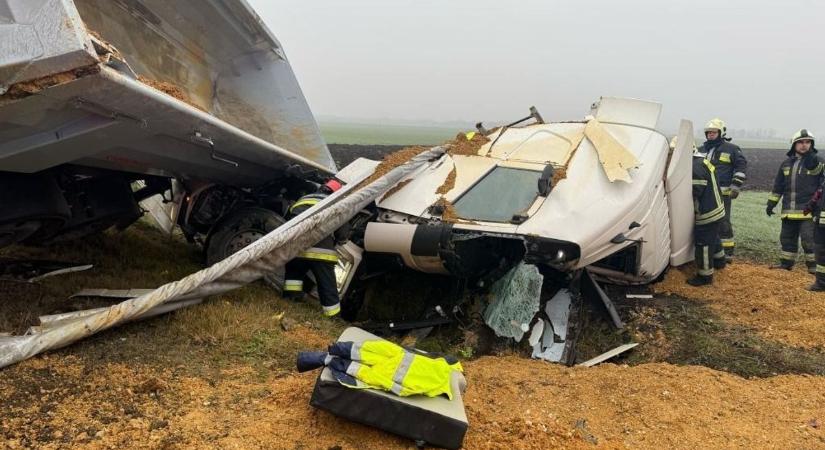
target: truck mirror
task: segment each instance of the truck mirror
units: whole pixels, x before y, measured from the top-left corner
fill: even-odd
[[[626,236],[622,233],[619,233],[610,240],[611,243],[616,244],[620,244],[628,240]]]
[[[552,189],[552,179],[554,172],[553,166],[548,165],[543,169],[541,176],[538,180],[538,191],[539,195],[545,197],[549,194]]]

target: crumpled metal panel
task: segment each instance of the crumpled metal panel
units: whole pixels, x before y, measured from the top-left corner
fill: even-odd
[[[94,50],[73,2],[69,0],[0,0],[0,94],[4,93],[10,85],[92,64],[97,60]]]
[[[87,27],[116,48],[138,75],[170,84],[185,93],[191,104],[259,138],[285,148],[334,171],[335,165],[322,138],[316,122],[299,85],[298,80],[281,46],[251,8],[241,0],[74,0]]]
[[[217,120],[224,124],[217,128],[234,128],[252,137],[244,144],[261,167],[244,166],[238,178],[248,178],[245,172],[271,173],[271,167],[284,168],[282,153],[289,153],[330,173],[337,169],[283,49],[249,6],[242,0],[0,0],[0,95],[12,84],[31,81],[22,91],[31,94],[0,97],[0,141],[5,148],[0,151],[0,159],[13,154],[18,161],[0,160],[3,170],[29,172],[69,163],[164,176],[188,173],[163,158],[168,153],[186,161],[188,148],[168,139],[164,142],[140,142],[140,127],[146,127],[152,115],[114,95],[100,101],[112,80],[127,85],[115,75],[134,81],[135,76],[165,91],[133,89],[126,94],[140,105],[164,97],[164,103],[176,104],[178,134],[187,134],[185,141],[196,131],[209,135],[199,124],[179,123],[192,121],[193,109],[212,117],[202,121],[207,129]],[[89,140],[74,148],[83,155],[43,146],[52,137],[66,133],[79,140],[84,132]],[[220,175],[229,168],[215,163],[192,175],[206,180],[234,183],[233,174]],[[112,146],[112,139],[124,139],[144,155],[159,152],[148,161],[132,159],[133,148]],[[91,41],[93,33],[111,53],[98,58]],[[116,108],[95,108],[113,102]],[[81,159],[86,155],[98,156],[92,161]]]
[[[443,155],[444,147],[436,147],[425,151],[364,187],[356,183],[350,184],[316,205],[247,247],[216,264],[177,281],[166,284],[148,293],[76,319],[62,320],[31,329],[27,335],[21,336],[0,337],[0,367],[4,367],[45,351],[62,347],[101,331],[144,315],[163,304],[215,295],[244,286],[283,266],[300,253],[331,233],[411,172],[432,159]],[[370,175],[369,171],[363,174],[362,179]]]

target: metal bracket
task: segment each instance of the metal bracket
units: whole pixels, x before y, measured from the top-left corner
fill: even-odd
[[[207,145],[210,149],[211,153],[210,154],[211,159],[231,165],[235,167],[239,167],[239,163],[222,156],[215,150],[215,146],[214,141],[210,138],[205,136],[199,131],[195,131],[192,137],[192,139],[194,142]]]

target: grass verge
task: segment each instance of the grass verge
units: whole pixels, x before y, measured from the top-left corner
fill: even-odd
[[[736,243],[736,254],[741,257],[759,262],[773,262],[779,257],[779,236],[781,224],[778,214],[771,217],[767,216],[765,212],[766,201],[769,193],[762,191],[743,191],[737,199],[733,200],[732,215],[732,222],[734,230]]]

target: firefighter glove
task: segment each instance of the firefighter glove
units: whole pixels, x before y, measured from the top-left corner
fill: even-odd
[[[774,213],[774,209],[777,204],[777,203],[772,201],[768,201],[767,203],[766,210],[766,214],[771,217]]]

